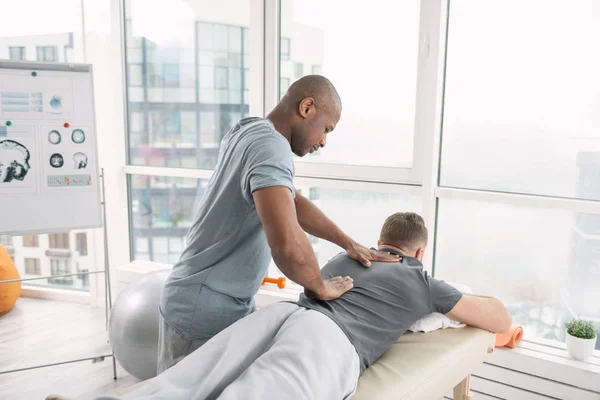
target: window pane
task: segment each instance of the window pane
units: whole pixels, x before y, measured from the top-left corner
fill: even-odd
[[[235,91],[237,90],[241,90],[242,88],[242,78],[243,70],[242,70],[238,68],[230,68],[229,70],[229,74],[228,78],[229,80],[228,84],[229,88]]]
[[[288,78],[280,78],[280,98],[284,98],[283,97],[286,93],[288,87],[289,89],[290,83],[290,79]]]
[[[169,111],[166,115],[166,132],[170,134],[176,134],[180,133],[180,116],[179,112],[175,111]]]
[[[36,258],[25,258],[24,261],[25,269],[25,273],[29,275],[39,275],[41,274],[40,263],[40,259]]]
[[[238,121],[229,121],[229,114],[247,115],[249,111],[248,97],[242,95],[247,87],[242,75],[245,68],[243,61],[248,55],[248,45],[244,46],[250,21],[250,0],[232,0],[227,7],[219,7],[208,10],[202,2],[173,2],[166,0],[159,0],[151,2],[125,0],[126,17],[129,23],[125,24],[126,34],[126,47],[140,50],[140,58],[128,57],[128,114],[136,113],[137,124],[129,125],[129,163],[135,165],[183,167],[190,168],[214,168],[219,148],[219,142],[215,142],[214,127],[210,132],[200,130],[202,112],[210,112],[218,114],[212,119],[234,124]],[[231,17],[230,5],[235,8],[235,23]],[[156,21],[160,21],[161,29],[156,29]],[[145,126],[149,129],[134,129]],[[231,124],[224,129],[229,131]],[[227,114],[222,119],[220,114]]]
[[[25,47],[9,47],[9,52],[11,61],[12,60],[26,60]]]
[[[218,89],[224,89],[228,88],[228,68],[224,67],[216,67],[215,70],[215,87]],[[228,101],[223,101],[226,102]]]
[[[165,86],[174,87],[178,87],[180,82],[179,68],[179,64],[163,64],[163,75]]]
[[[77,233],[76,236],[77,243],[77,247],[76,249],[80,256],[81,255],[87,255],[87,234],[85,233]]]
[[[536,337],[564,341],[564,323],[574,315],[597,321],[600,332],[600,293],[597,289],[600,284],[600,215],[580,214],[560,210],[519,207],[508,205],[449,199],[440,199],[437,234],[435,265],[435,277],[469,286],[478,294],[496,296],[506,304],[513,317],[514,323],[523,325],[529,339]]]
[[[228,37],[229,43],[228,48],[228,52],[233,53],[241,53],[242,49],[242,43],[243,39],[242,34],[243,36],[242,29],[239,27],[233,26],[229,26],[228,31]]]
[[[82,21],[81,12],[81,0],[58,0],[51,2],[44,0],[21,0],[15,3],[0,2],[3,7],[0,13],[4,17],[0,26],[0,59],[38,61],[84,62],[82,49],[77,47],[81,42],[73,42],[73,35],[81,36]],[[75,54],[76,58],[65,59],[65,55],[71,55]],[[41,17],[32,19],[32,12]]]
[[[54,46],[38,46],[37,49],[37,61],[45,61],[54,62],[58,61],[57,48]]]
[[[131,132],[143,132],[144,126],[143,114],[139,112],[131,112],[129,116],[129,128]]]
[[[50,249],[69,249],[69,234],[67,233],[62,233],[60,234],[52,234],[48,235],[49,241],[49,245]]]
[[[600,200],[600,188],[597,183],[600,175],[600,116],[599,110],[600,74],[600,58],[597,51],[600,35],[600,10],[598,2],[593,0],[578,0],[558,2],[503,0],[481,2],[472,0],[451,3],[448,39],[442,160],[441,165],[441,184],[448,186]]]
[[[290,39],[288,38],[281,37],[280,42],[280,57],[281,61],[288,61],[290,58]]]
[[[191,226],[197,203],[203,194],[207,181],[202,180],[178,178],[144,176],[130,175],[131,195],[132,228],[135,259],[144,259],[167,263],[180,256],[188,230]]]
[[[343,104],[342,117],[334,132],[328,136],[327,147],[320,150],[311,157],[305,157],[302,161],[360,165],[399,167],[408,168],[412,167],[419,32],[420,2],[416,1],[391,2],[384,0],[376,0],[367,4],[340,0],[321,1],[317,0],[281,0],[280,78],[288,78],[292,83],[302,74],[312,73],[312,65],[320,66],[320,72],[331,80],[338,90]],[[339,9],[344,9],[344,18],[339,18]],[[280,93],[285,93],[288,87],[281,87]],[[361,28],[357,30],[356,23],[361,20]],[[289,45],[289,57],[285,52]]]
[[[2,335],[0,349],[1,370],[5,371],[58,363],[74,359],[88,359],[112,352],[108,343],[103,303],[100,298],[104,296],[104,274],[72,276],[68,279],[44,278],[51,275],[51,261],[59,259],[69,263],[71,272],[103,269],[102,261],[96,262],[93,255],[103,253],[95,248],[94,234],[102,235],[101,230],[77,230],[70,233],[69,249],[58,249],[60,255],[52,255],[57,249],[50,249],[48,235],[30,237],[32,246],[24,246],[24,236],[11,236],[8,252],[13,259],[21,277],[37,279],[22,282],[23,291],[13,310],[0,317],[1,331],[11,333]],[[108,74],[105,55],[114,49],[107,44],[110,40],[110,3],[106,1],[84,0],[20,0],[12,2],[1,0],[0,5],[0,59],[9,59],[9,46],[21,48],[19,60],[34,61],[38,59],[38,47],[48,46],[56,50],[40,51],[40,60],[66,62],[85,63],[82,44],[87,40],[87,62],[102,60],[93,65],[96,88],[100,82],[105,85],[117,85],[121,82],[111,82],[105,78]],[[50,386],[39,383],[54,373],[48,368],[22,372],[28,383],[24,385],[4,374],[1,379],[0,399],[44,399]],[[63,380],[67,375],[60,368],[55,385],[59,380],[67,383],[62,386],[64,397],[75,398],[79,396],[77,387]],[[88,233],[88,255],[77,254],[75,233]],[[49,287],[58,289],[62,292],[75,290],[84,292],[83,296],[61,295],[62,301],[55,300],[57,293],[39,292]],[[111,115],[113,105],[106,103],[96,98],[97,115]],[[97,307],[92,307],[86,299],[98,295]],[[0,227],[7,209],[0,211]],[[90,294],[90,281],[98,289]],[[6,285],[0,283],[0,298]],[[74,117],[61,122],[75,123]],[[85,24],[81,19],[85,8]],[[89,368],[98,368],[101,364],[97,364]],[[85,25],[86,35],[81,34]],[[68,146],[63,138],[62,146]],[[109,107],[110,112],[101,107]],[[38,296],[45,299],[29,297]]]
[[[95,261],[92,256],[94,254],[93,249],[92,230],[80,230],[71,232],[43,235],[5,236],[3,241],[9,254],[13,259],[20,274],[21,278],[35,278],[41,276],[48,276],[84,272],[96,269]],[[89,291],[89,275],[79,275],[68,277],[57,277],[23,282],[24,287],[51,287],[70,290]]]
[[[229,43],[228,40],[228,26],[221,24],[216,24],[214,27],[214,36],[215,42],[214,40],[215,50],[218,51],[227,52]]]
[[[199,69],[199,83],[201,88],[214,88],[214,68],[211,66],[200,66]]]
[[[13,241],[11,236],[7,235],[0,235],[0,244],[6,246],[4,247],[13,246]]]
[[[420,212],[421,202],[420,196],[393,193],[360,191],[345,189],[337,189],[314,186],[300,186],[296,187],[299,192],[312,201],[347,234],[360,243],[369,247],[376,247],[381,227],[388,216],[396,212],[403,211]],[[343,249],[326,241],[311,236],[311,241],[321,267]],[[269,275],[274,276],[282,275],[272,261],[269,271]]]
[[[303,64],[298,62],[294,63],[294,79],[298,79],[302,77],[303,75]]]
[[[205,23],[199,22],[198,25],[198,47],[203,50],[213,50],[213,30],[214,24],[209,23]]]
[[[22,237],[22,245],[25,247],[39,247],[39,236],[37,235],[27,235]]]
[[[128,82],[129,86],[143,86],[143,74],[142,65],[133,64],[129,64],[128,67]]]

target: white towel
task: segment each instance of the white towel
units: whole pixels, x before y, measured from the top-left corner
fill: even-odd
[[[412,332],[431,332],[439,329],[454,328],[461,328],[467,325],[453,320],[440,313],[434,312],[416,321],[408,330]],[[472,294],[471,288],[467,286],[450,282],[446,282],[463,293]]]

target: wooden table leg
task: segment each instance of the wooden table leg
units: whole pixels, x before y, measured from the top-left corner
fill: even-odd
[[[468,375],[464,380],[454,387],[453,396],[454,400],[470,400],[472,399],[470,391],[470,375]]]

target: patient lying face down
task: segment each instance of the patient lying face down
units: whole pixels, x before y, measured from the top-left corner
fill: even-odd
[[[237,322],[217,335],[182,361],[123,397],[122,399],[343,399],[351,397],[355,390],[360,374],[374,362],[415,322],[429,313],[439,312],[457,321],[494,332],[503,332],[509,330],[511,318],[503,305],[496,299],[463,294],[445,282],[430,277],[423,270],[421,262],[427,242],[427,230],[421,217],[413,213],[396,213],[385,220],[378,243],[379,250],[401,255],[401,261],[393,264],[373,261],[371,268],[365,268],[342,253],[330,260],[321,272],[325,278],[350,275],[354,281],[354,288],[333,301],[319,301],[302,294],[296,303],[281,302],[264,308]],[[97,400],[117,399],[114,397],[102,397]]]

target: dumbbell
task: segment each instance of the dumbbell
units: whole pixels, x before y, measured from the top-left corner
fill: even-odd
[[[268,283],[277,284],[277,286],[281,289],[285,288],[286,284],[286,279],[285,277],[273,278],[269,277],[265,277],[263,280],[262,284]]]

